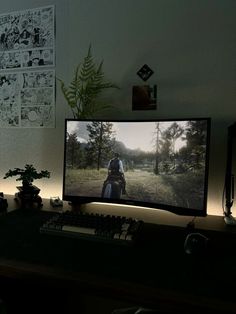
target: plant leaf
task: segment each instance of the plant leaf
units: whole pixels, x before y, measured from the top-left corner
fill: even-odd
[[[106,79],[103,70],[103,60],[97,65],[94,60],[91,50],[91,46],[90,44],[87,54],[84,58],[82,64],[77,65],[75,69],[74,75],[68,87],[65,84],[61,79],[57,79],[60,83],[61,90],[69,106],[71,107],[74,117],[81,118],[92,116],[96,113],[100,111],[111,107],[111,105],[99,102],[99,98],[104,90],[112,88],[117,88],[119,87]]]

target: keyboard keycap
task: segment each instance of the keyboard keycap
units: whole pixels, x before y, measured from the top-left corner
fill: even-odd
[[[40,228],[40,232],[45,234],[66,236],[85,239],[97,240],[107,242],[114,242],[122,244],[128,244],[132,243],[136,239],[141,227],[143,222],[135,219],[118,216],[104,215],[83,213],[79,212],[68,211],[66,212],[56,214],[50,219]]]
[[[94,235],[96,234],[96,230],[93,228],[82,227],[70,226],[64,225],[66,226],[62,226],[62,231],[72,232],[86,234],[94,234]]]

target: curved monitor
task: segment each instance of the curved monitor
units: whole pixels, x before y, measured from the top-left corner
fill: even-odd
[[[193,119],[185,119],[142,121],[88,120],[70,119],[65,120],[65,145],[63,191],[63,199],[75,203],[100,202],[126,204],[162,209],[182,215],[201,216],[206,216],[207,199],[210,118],[197,118]]]

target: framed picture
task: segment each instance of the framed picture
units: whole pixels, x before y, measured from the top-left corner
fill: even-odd
[[[132,93],[132,110],[156,110],[157,106],[157,85],[135,85],[137,86],[133,86]]]

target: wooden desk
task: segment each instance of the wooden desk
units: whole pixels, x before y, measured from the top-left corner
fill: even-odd
[[[187,256],[183,249],[183,243],[189,231],[184,227],[159,224],[145,224],[140,241],[137,246],[129,248],[87,241],[39,234],[39,228],[52,214],[48,201],[44,201],[43,210],[16,210],[0,216],[0,265],[1,293],[7,301],[25,299],[25,313],[32,312],[32,307],[38,302],[34,311],[38,308],[42,311],[40,305],[47,301],[48,312],[44,307],[44,313],[52,313],[52,307],[59,302],[57,313],[100,313],[105,314],[118,307],[139,306],[158,309],[163,312],[168,313],[236,313],[236,307],[234,283],[236,282],[236,257],[234,251],[236,236],[234,229],[225,227],[220,217],[209,217],[200,219],[195,232],[201,232],[211,240],[209,250],[202,255],[194,256]],[[14,200],[9,199],[9,210],[15,206]],[[27,310],[28,301],[31,306]]]

